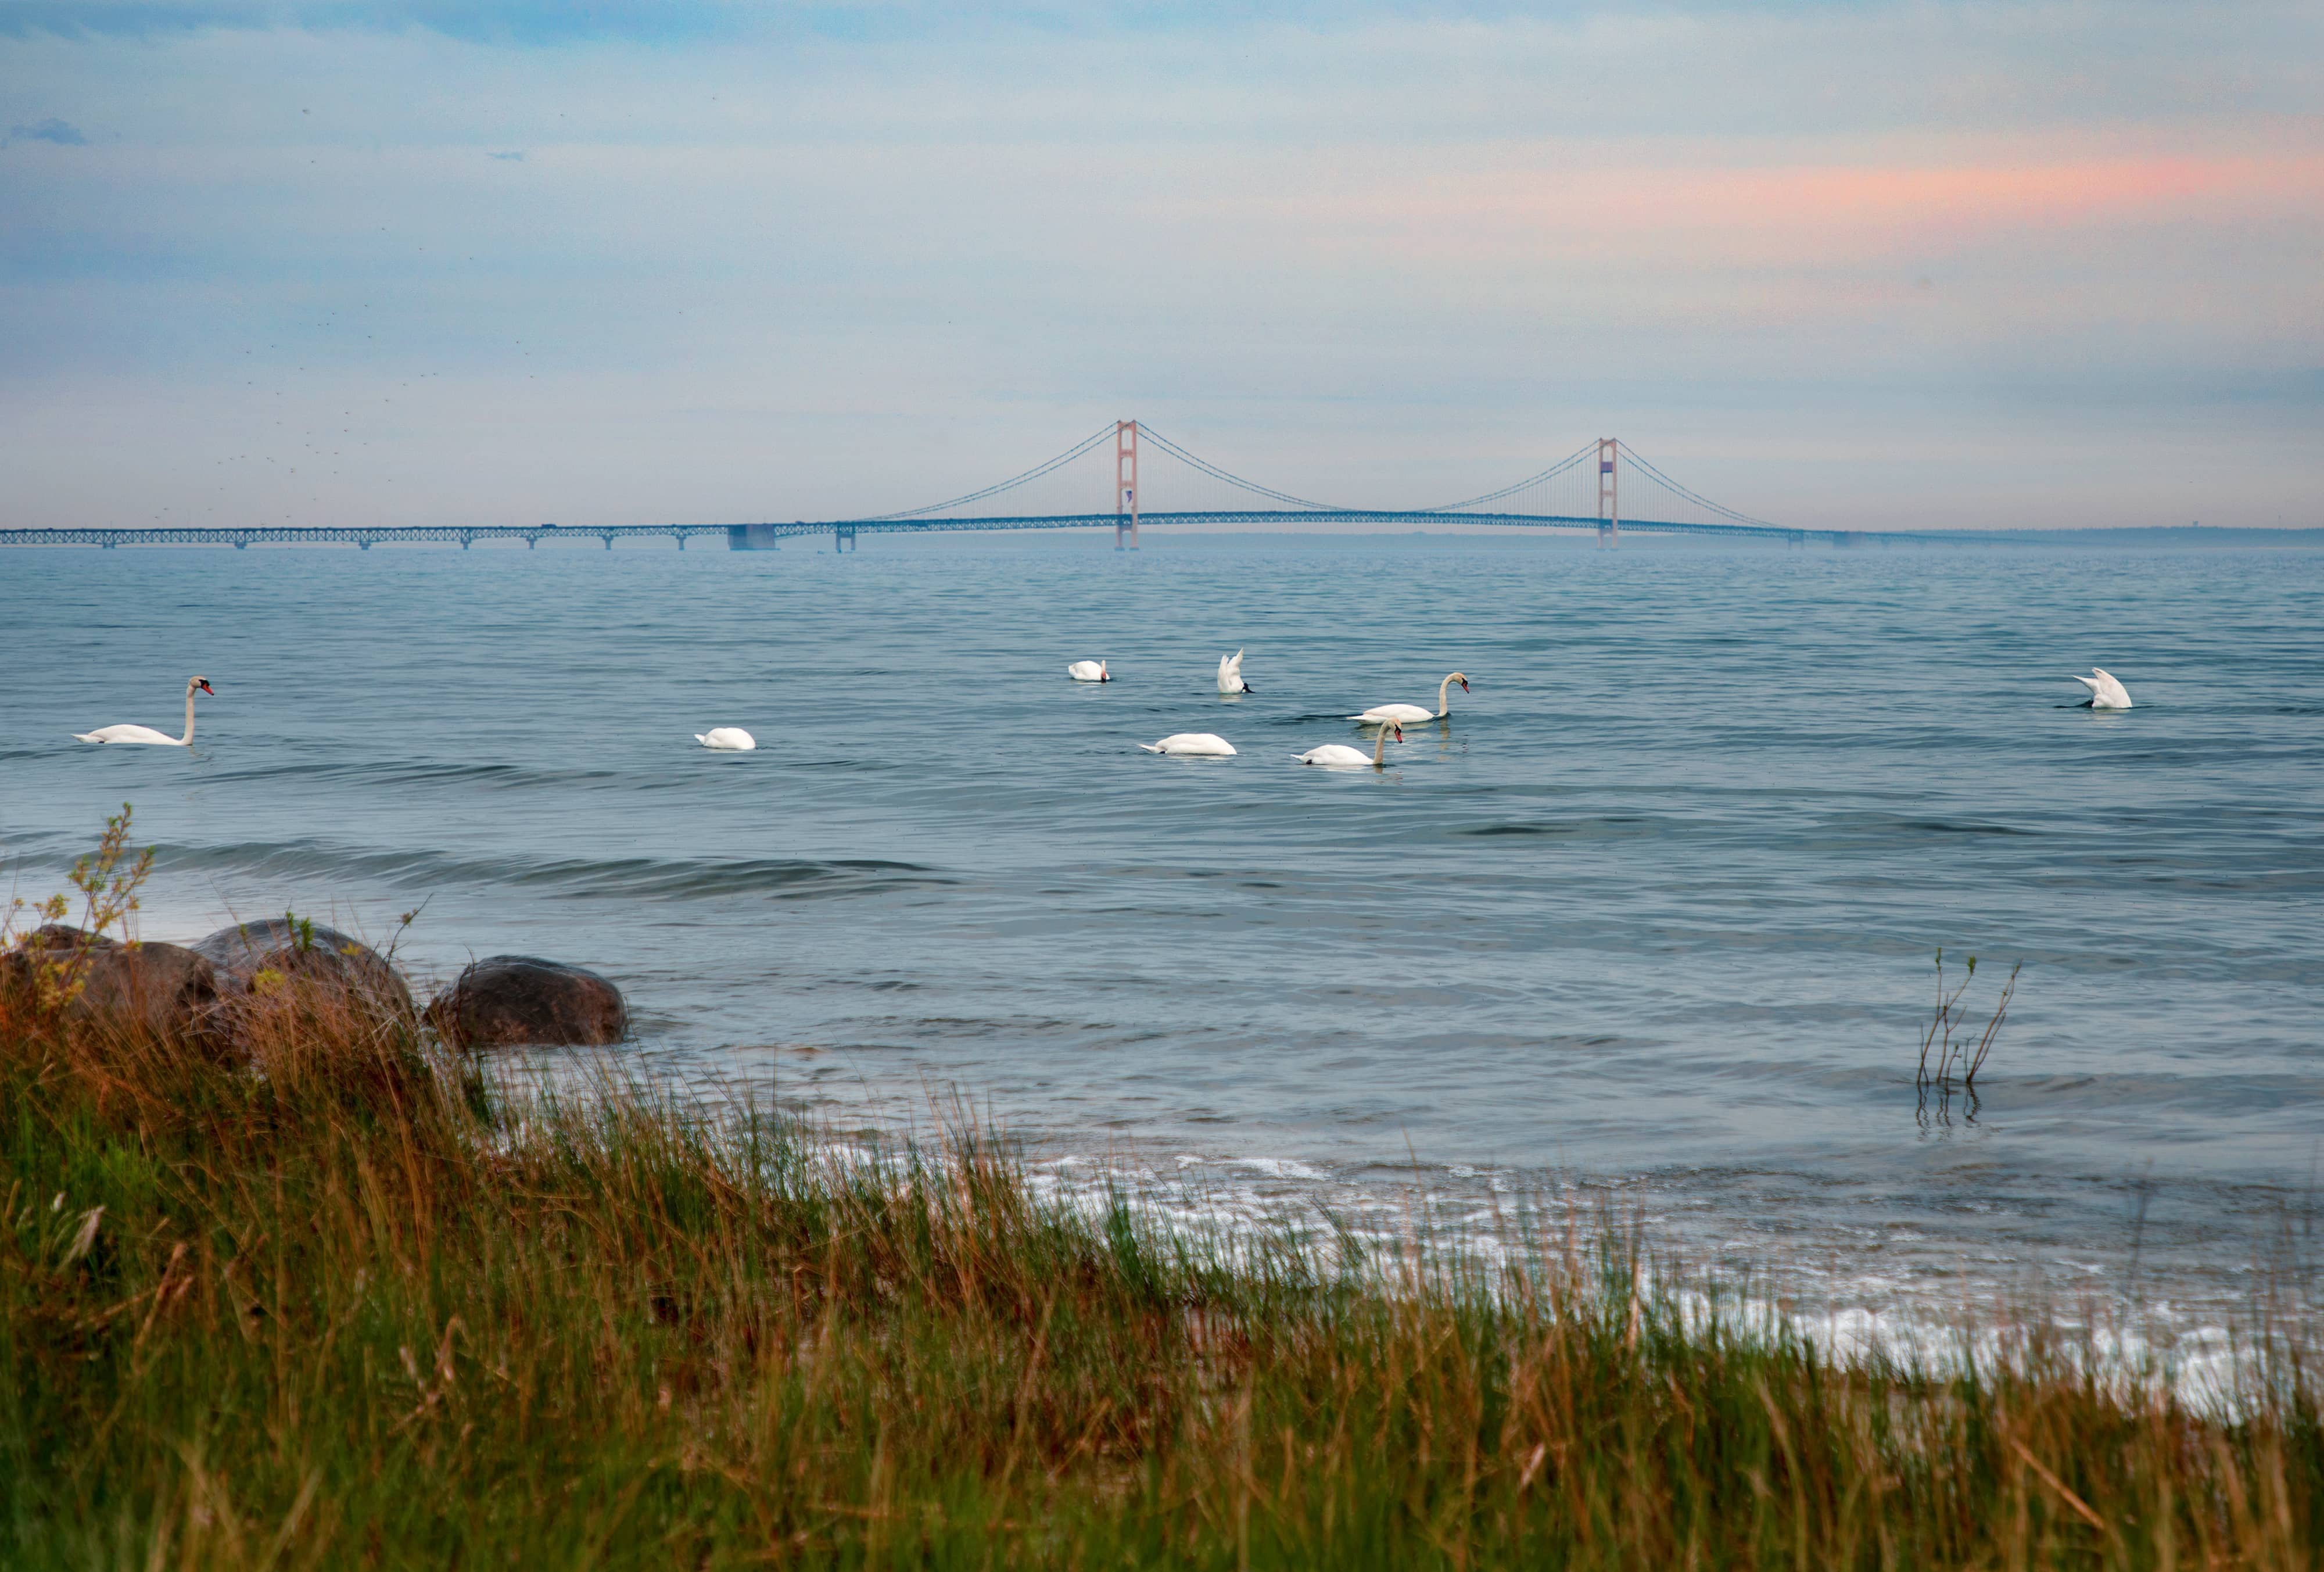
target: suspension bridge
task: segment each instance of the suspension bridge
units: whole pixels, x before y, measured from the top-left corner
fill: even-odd
[[[746,522],[604,525],[244,525],[0,528],[0,546],[222,545],[443,543],[469,547],[479,541],[601,541],[608,550],[621,539],[674,539],[680,550],[695,537],[723,538],[733,550],[771,550],[783,539],[829,534],[835,550],[854,550],[862,534],[1113,527],[1117,550],[1137,550],[1141,526],[1460,525],[1596,532],[1601,544],[1616,545],[1625,531],[1852,546],[1868,541],[1940,540],[1947,537],[1789,527],[1742,513],[1690,489],[1616,438],[1594,439],[1538,473],[1498,489],[1444,504],[1414,508],[1356,508],[1298,496],[1230,473],[1136,421],[1114,421],[1042,464],[981,489],[912,509],[853,518]]]

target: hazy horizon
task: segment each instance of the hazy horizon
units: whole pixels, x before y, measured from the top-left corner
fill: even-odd
[[[998,15],[892,5],[263,4],[0,4],[1,423],[11,458],[2,525],[622,522],[850,516],[917,506],[1002,478],[1117,417],[1146,419],[1212,460],[1270,485],[1364,506],[1415,506],[1514,481],[1600,434],[1619,436],[1712,498],[1800,528],[2314,526],[2324,398],[2324,13],[2266,2],[2218,15],[2157,5],[1810,4],[1770,18],[1727,4],[1012,9]]]

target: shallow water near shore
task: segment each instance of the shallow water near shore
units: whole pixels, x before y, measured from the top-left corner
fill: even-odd
[[[0,882],[44,894],[124,800],[159,853],[143,932],[171,939],[291,906],[382,939],[424,901],[401,954],[439,976],[473,954],[536,952],[603,969],[629,993],[638,1030],[627,1063],[802,1108],[841,1132],[922,1126],[955,1094],[1065,1184],[1124,1173],[1249,1220],[1322,1206],[1390,1226],[1423,1189],[1449,1225],[1485,1225],[1525,1196],[1602,1196],[1674,1248],[1846,1304],[1989,1302],[2031,1288],[2141,1289],[2200,1318],[2264,1277],[2305,1284],[2324,1105],[2323,551],[1645,549],[1443,540],[1157,541],[1133,556],[1076,541],[867,541],[862,551],[22,550],[0,558],[0,604],[18,655],[0,717]],[[1967,1003],[1980,1027],[2010,964],[2025,970],[1974,1105],[1917,1099],[1913,1079],[1939,948],[1981,962]],[[1324,742],[1370,743],[1342,717],[1379,701],[1426,702],[1453,669],[1473,680],[1445,721],[1409,728],[1384,772],[1305,770],[1290,755]],[[85,747],[68,734],[122,720],[177,729],[185,675],[214,683],[192,750]],[[1230,760],[1153,758],[1135,745],[1176,731],[1217,731],[1241,750]],[[2066,675],[2098,663],[2123,678],[2138,707],[2094,714]],[[714,724],[750,728],[759,751],[717,755],[691,741]],[[1252,695],[1214,692],[1217,657],[1240,646]],[[1116,682],[1072,684],[1065,665],[1106,657]]]

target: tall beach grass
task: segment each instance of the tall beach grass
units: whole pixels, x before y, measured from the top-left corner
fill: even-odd
[[[2324,1436],[2296,1342],[2275,1342],[2232,1414],[2190,1410],[2166,1385],[2126,1385],[2033,1331],[2008,1359],[1919,1369],[1833,1365],[1782,1329],[1726,1323],[1651,1285],[1617,1232],[1543,1238],[1508,1271],[1414,1251],[1360,1269],[1282,1244],[1229,1251],[1159,1229],[1126,1205],[1092,1210],[1039,1199],[1005,1151],[962,1135],[927,1155],[839,1161],[780,1122],[610,1087],[600,1097],[519,1101],[395,1009],[288,987],[249,1007],[228,1045],[96,1023],[20,994],[0,1013],[0,1558],[9,1568],[478,1567],[2310,1567],[2324,1506]]]

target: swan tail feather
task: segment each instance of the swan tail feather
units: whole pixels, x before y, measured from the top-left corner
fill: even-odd
[[[1141,749],[1151,754],[1159,754],[1164,750],[1157,744],[1138,744]]]
[[[89,734],[73,734],[76,739],[85,743],[98,744],[104,743],[106,739],[96,733]]]
[[[2094,694],[2098,691],[2100,685],[2098,681],[2093,678],[2076,675],[2070,679],[2083,685]]]

